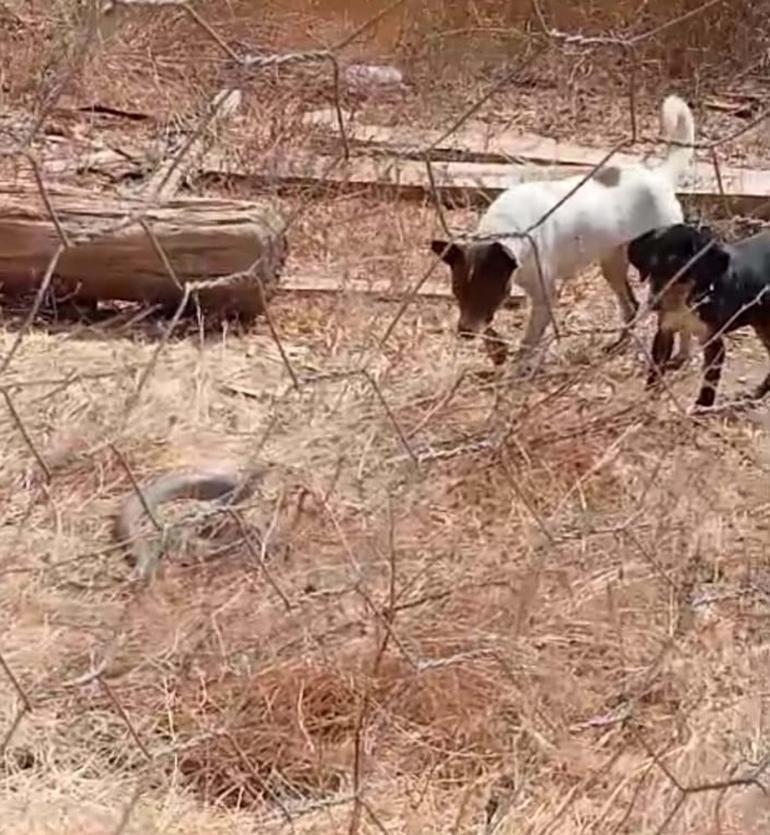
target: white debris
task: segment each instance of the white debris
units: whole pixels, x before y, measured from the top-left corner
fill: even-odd
[[[344,69],[343,79],[350,92],[361,94],[370,94],[378,92],[402,91],[406,89],[403,73],[395,67],[387,65],[351,64]]]

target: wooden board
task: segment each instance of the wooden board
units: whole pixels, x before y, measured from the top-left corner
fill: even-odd
[[[326,183],[331,187],[384,187],[397,189],[404,193],[415,191],[421,194],[430,191],[430,181],[426,165],[412,160],[370,157],[354,157],[347,161],[335,161],[333,157],[299,154],[270,160],[260,169],[246,171],[238,164],[213,154],[205,159],[201,173],[207,176],[246,177],[266,186],[308,186]],[[575,167],[524,166],[459,162],[437,162],[432,164],[433,177],[437,187],[441,192],[461,197],[474,190],[497,193],[518,182],[551,178],[556,179],[576,173]]]
[[[191,134],[181,146],[177,154],[163,161],[147,182],[142,184],[142,194],[156,200],[168,199],[177,192],[189,169],[194,169],[200,156],[211,143],[206,130],[199,135]],[[235,115],[241,104],[241,94],[239,90],[231,88],[224,88],[215,95],[209,105],[209,130],[215,121],[221,122]]]
[[[313,294],[318,293],[345,293],[371,295],[387,301],[402,301],[410,290],[394,290],[390,283],[382,281],[341,280],[330,275],[309,275],[287,275],[282,278],[278,292],[303,293]],[[453,299],[448,280],[429,280],[424,283],[415,294],[419,297],[430,299]],[[516,306],[524,301],[526,297],[523,291],[514,285],[507,306]]]
[[[510,160],[520,158],[525,161],[549,164],[557,177],[583,172],[600,163],[606,155],[606,150],[585,147],[531,134],[515,134],[507,132],[495,135],[477,127],[462,127],[446,138],[440,131],[356,124],[348,121],[345,128],[349,138],[361,146],[388,149],[393,157],[406,161],[415,156],[423,157],[424,149],[441,139],[434,151],[459,153],[468,159],[455,162],[434,162],[434,169],[446,164],[450,176],[459,175],[463,184],[472,171],[481,176],[486,186],[494,190],[512,164]],[[719,166],[726,196],[757,198],[770,198],[770,171],[726,166]],[[694,167],[694,178],[682,185],[681,194],[720,196],[720,192],[714,167],[710,162],[697,161]],[[304,118],[308,125],[323,126],[331,135],[337,133],[332,111],[313,111]],[[624,165],[639,163],[644,157],[620,152],[611,157],[611,164]],[[523,179],[531,179],[525,165],[520,165]]]
[[[440,159],[442,155],[452,154],[467,158],[467,161],[508,163],[519,158],[533,162],[551,164],[592,166],[597,164],[607,152],[529,133],[495,132],[493,126],[462,126],[447,136],[440,130],[382,126],[350,122],[350,116],[345,114],[345,126],[347,138],[356,144],[387,149],[397,156],[423,158],[425,149],[432,145],[432,158]],[[340,136],[334,111],[320,110],[308,113],[303,119],[304,125],[325,128],[331,136]],[[613,158],[613,162],[624,165],[638,162],[639,157],[619,152]]]
[[[202,165],[203,174],[253,178],[265,185],[309,186],[324,183],[334,186],[364,187],[383,186],[407,192],[416,190],[422,194],[432,191],[426,164],[412,160],[389,158],[355,157],[332,166],[334,158],[325,156],[295,155],[272,160],[259,171],[249,173],[220,156],[209,154]],[[437,190],[461,198],[476,190],[492,196],[517,183],[545,179],[556,179],[590,172],[591,166],[560,165],[548,166],[451,161],[431,163],[433,177]],[[750,169],[726,168],[720,170],[725,196],[758,200],[770,200],[770,171],[758,171]],[[694,181],[682,185],[677,192],[683,196],[719,198],[720,190],[713,167],[706,167]]]
[[[209,151],[192,166],[189,176],[220,177],[250,180],[256,184],[278,190],[285,186],[322,186],[324,182],[333,188],[361,188],[382,187],[399,192],[400,196],[424,197],[431,187],[425,162],[401,157],[393,153],[388,156],[354,156],[347,162],[339,160],[331,172],[327,170],[334,157],[298,153],[255,164],[254,169],[246,169],[241,162],[216,151]],[[442,197],[464,202],[482,202],[516,183],[544,179],[557,179],[578,174],[586,174],[604,155],[596,149],[584,149],[589,163],[563,162],[551,164],[463,161],[434,161],[431,165],[436,185]],[[118,152],[108,149],[99,149],[78,155],[74,164],[71,155],[57,154],[43,159],[42,167],[45,177],[65,175],[79,167],[108,174],[114,180],[142,175],[141,149],[131,148]],[[751,210],[770,199],[770,171],[728,167],[720,168],[725,195],[734,200],[733,210]],[[706,163],[698,163],[697,177],[679,186],[678,193],[700,204],[720,200],[720,189],[713,166]],[[611,160],[634,160],[623,155],[618,155]],[[580,156],[569,151],[566,155],[571,161]],[[717,214],[722,210],[717,202],[714,208]],[[538,151],[534,156],[546,157]],[[559,145],[560,155],[565,146]]]

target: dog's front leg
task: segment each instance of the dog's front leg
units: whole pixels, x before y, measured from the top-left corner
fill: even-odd
[[[726,351],[723,339],[717,337],[713,337],[705,343],[703,350],[703,382],[695,404],[696,409],[712,407],[714,403],[719,382]]]
[[[516,374],[530,374],[537,366],[537,362],[540,358],[542,337],[551,320],[552,312],[552,302],[547,296],[539,294],[532,298],[532,305],[524,334],[514,360],[514,370]]]
[[[679,331],[679,349],[676,355],[668,361],[667,368],[673,370],[681,368],[685,363],[689,361],[691,354],[692,336],[690,332],[686,330]]]
[[[500,366],[505,363],[508,353],[508,344],[491,325],[488,325],[482,334],[482,338],[485,351],[495,366]]]
[[[649,369],[646,385],[648,389],[658,386],[661,382],[671,356],[673,348],[673,332],[663,329],[659,326],[657,330],[653,341],[651,355],[651,365]]]

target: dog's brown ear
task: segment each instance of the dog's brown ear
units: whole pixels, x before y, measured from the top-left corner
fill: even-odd
[[[515,257],[498,241],[493,241],[489,246],[488,256],[490,260],[498,269],[500,273],[507,273],[506,277],[518,267],[518,263]]]
[[[455,243],[450,243],[443,240],[435,239],[431,241],[431,250],[445,263],[451,267],[460,261],[464,256],[463,249]]]

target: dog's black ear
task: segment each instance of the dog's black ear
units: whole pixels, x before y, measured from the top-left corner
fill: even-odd
[[[704,265],[704,270],[708,270],[713,279],[721,276],[728,270],[730,263],[730,254],[721,243],[716,242],[712,244],[710,249],[704,255],[701,261]]]
[[[707,247],[708,248],[699,259],[699,262],[708,261],[712,269],[717,268],[719,264],[723,264],[726,257],[729,261],[729,256],[714,230],[708,224],[701,224],[694,230],[690,232],[689,241],[690,250],[689,257],[693,258]],[[718,250],[721,254],[712,258],[712,253]],[[724,270],[724,265],[720,271]]]
[[[507,278],[518,266],[517,259],[498,241],[494,241],[489,244],[488,255],[489,263],[495,267],[495,272],[501,274],[505,274]]]
[[[629,261],[637,270],[640,276],[640,280],[644,281],[649,276],[650,270],[650,261],[654,239],[656,235],[656,230],[651,230],[636,238],[629,243],[627,249],[627,256]]]
[[[431,250],[445,263],[451,267],[460,261],[464,256],[463,249],[455,243],[450,243],[446,241],[435,239],[431,241]]]
[[[677,232],[673,239],[672,244],[678,255],[688,261],[693,258],[709,244],[711,240],[710,231],[706,227],[683,224],[677,224]]]

